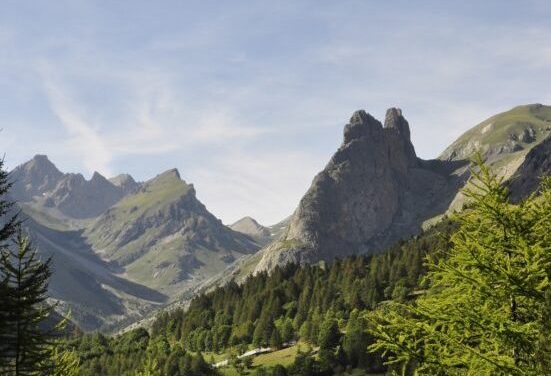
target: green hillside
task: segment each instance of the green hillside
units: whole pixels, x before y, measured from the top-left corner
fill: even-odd
[[[227,228],[204,207],[196,198],[194,188],[181,179],[177,170],[170,170],[141,185],[138,191],[125,197],[99,217],[85,232],[88,241],[102,258],[124,269],[124,277],[174,297],[179,296],[203,280],[221,272],[230,264],[245,254],[252,253],[260,246],[250,237]]]
[[[510,110],[491,117],[467,131],[443,152],[439,159],[447,159],[456,160],[469,158],[474,152],[478,151],[490,158],[496,158],[502,154],[517,153],[524,156],[533,146],[538,144],[551,133],[551,106],[535,104],[514,107]]]

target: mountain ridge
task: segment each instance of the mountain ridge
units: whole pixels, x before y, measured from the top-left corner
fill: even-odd
[[[283,236],[261,250],[262,257],[254,269],[255,273],[292,262],[307,263],[326,261],[352,254],[375,253],[402,239],[412,236],[451,211],[460,210],[465,201],[460,190],[469,178],[469,159],[481,147],[480,151],[492,169],[505,178],[509,178],[522,166],[526,154],[537,147],[551,132],[551,107],[539,104],[519,106],[489,118],[466,132],[453,143],[437,159],[423,160],[417,157],[410,139],[410,128],[400,109],[391,108],[386,112],[384,125],[363,110],[356,111],[344,128],[343,142],[326,166],[314,179],[310,188],[300,201]],[[477,134],[481,139],[471,139]]]
[[[423,221],[435,215],[442,203],[434,203],[438,192],[454,192],[456,185],[461,184],[461,176],[450,180],[449,175],[457,166],[457,162],[425,161],[418,158],[411,142],[409,125],[399,108],[390,108],[386,113],[384,125],[363,110],[354,113],[344,128],[342,144],[323,170],[315,177],[310,188],[300,202],[283,237],[263,250],[264,255],[255,269],[256,272],[290,262],[307,263],[321,260],[328,261],[336,257],[342,257],[356,253],[375,252],[388,246],[402,237],[410,236],[418,232]],[[447,201],[454,197],[449,193]]]
[[[167,304],[180,304],[196,293],[233,279],[242,280],[248,275],[291,262],[315,263],[356,254],[376,253],[405,238],[413,236],[455,210],[460,210],[465,201],[460,192],[469,178],[469,158],[477,149],[472,145],[487,146],[480,149],[489,166],[502,177],[508,179],[512,195],[518,200],[536,188],[538,177],[551,169],[551,107],[537,104],[516,107],[485,120],[462,135],[436,159],[426,160],[418,158],[411,140],[411,129],[401,110],[395,107],[387,110],[383,124],[364,110],[354,112],[344,128],[342,144],[317,176],[291,216],[278,224],[266,228],[248,216],[227,227],[197,199],[194,186],[183,180],[178,169],[167,170],[144,182],[136,182],[130,175],[122,174],[109,179],[96,172],[88,181],[80,174],[63,174],[45,155],[38,155],[9,173],[15,184],[11,196],[18,200],[24,214],[29,217],[27,228],[43,253],[60,257],[59,272],[52,282],[53,297],[74,310],[77,323],[87,330],[114,330],[146,316]],[[81,296],[67,287],[82,286],[87,292]],[[101,309],[91,311],[85,300],[96,301]],[[81,281],[75,273],[85,275]]]
[[[100,329],[110,331],[139,319],[149,312],[180,297],[205,279],[224,270],[227,266],[246,254],[255,252],[260,247],[254,239],[225,226],[197,199],[194,186],[184,181],[177,169],[167,170],[143,183],[138,183],[127,173],[108,179],[95,171],[88,181],[82,174],[63,173],[44,155],[38,155],[9,173],[15,188],[10,197],[16,199],[25,219],[24,226],[44,257],[54,256],[51,290],[52,298],[61,302],[60,306],[72,310],[77,324],[85,330]]]

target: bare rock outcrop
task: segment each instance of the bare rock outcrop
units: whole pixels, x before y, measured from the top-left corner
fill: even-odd
[[[530,150],[525,159],[508,183],[512,198],[514,201],[518,201],[536,191],[539,187],[542,177],[551,175],[551,134],[541,143]]]
[[[347,256],[352,254],[376,252],[398,240],[418,233],[423,222],[446,208],[463,178],[449,176],[458,163],[441,161],[423,161],[417,157],[410,139],[409,125],[399,109],[392,108],[387,111],[384,125],[363,110],[355,112],[344,129],[344,142],[323,170],[318,174],[293,215],[286,233],[281,238],[262,251],[263,256],[255,271],[270,269],[276,265],[291,262],[307,263]]]

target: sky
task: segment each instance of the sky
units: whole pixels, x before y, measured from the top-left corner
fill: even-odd
[[[551,103],[551,2],[546,0],[456,1],[301,1],[10,1],[3,0],[0,17],[0,148],[10,169],[37,154],[46,154],[63,172],[81,172],[88,178],[95,170],[109,177],[125,172],[142,181],[175,166],[186,181],[194,184],[199,199],[226,224],[248,215],[269,226],[291,214],[317,172],[321,170],[342,141],[342,129],[354,111],[362,108],[381,120],[388,107],[400,107],[409,122],[417,154],[423,158],[435,158],[461,133],[492,115],[523,103]]]

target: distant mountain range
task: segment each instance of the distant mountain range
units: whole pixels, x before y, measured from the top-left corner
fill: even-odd
[[[71,310],[74,321],[85,330],[112,330],[130,323],[159,306],[180,298],[205,279],[219,273],[241,256],[255,252],[270,239],[269,233],[260,238],[230,229],[208,211],[196,197],[194,187],[182,180],[177,170],[169,170],[144,183],[138,183],[129,175],[120,175],[109,180],[96,172],[89,181],[80,174],[64,174],[45,155],[37,155],[32,160],[15,168],[9,175],[14,184],[10,196],[18,202],[26,219],[25,224],[39,250],[45,255],[53,255],[54,273],[50,287],[52,297],[59,300]]]
[[[394,108],[388,110],[383,124],[362,110],[355,112],[344,129],[344,141],[325,168],[315,177],[310,188],[289,218],[271,227],[262,226],[252,218],[246,217],[227,227],[197,199],[193,185],[182,180],[177,170],[169,170],[142,184],[125,174],[109,179],[95,172],[89,181],[80,174],[63,174],[42,154],[10,172],[14,184],[11,195],[21,206],[28,230],[41,252],[54,256],[54,274],[50,288],[52,297],[71,309],[74,321],[85,330],[114,331],[146,316],[168,304],[181,304],[198,291],[290,262],[315,263],[355,254],[375,253],[436,223],[446,214],[462,207],[464,200],[460,192],[469,179],[469,158],[478,150],[495,172],[507,179],[514,198],[519,199],[536,189],[539,175],[551,172],[551,107],[537,104],[517,107],[492,117],[466,132],[436,159],[424,160],[417,157],[410,139],[410,127],[401,110]]]

